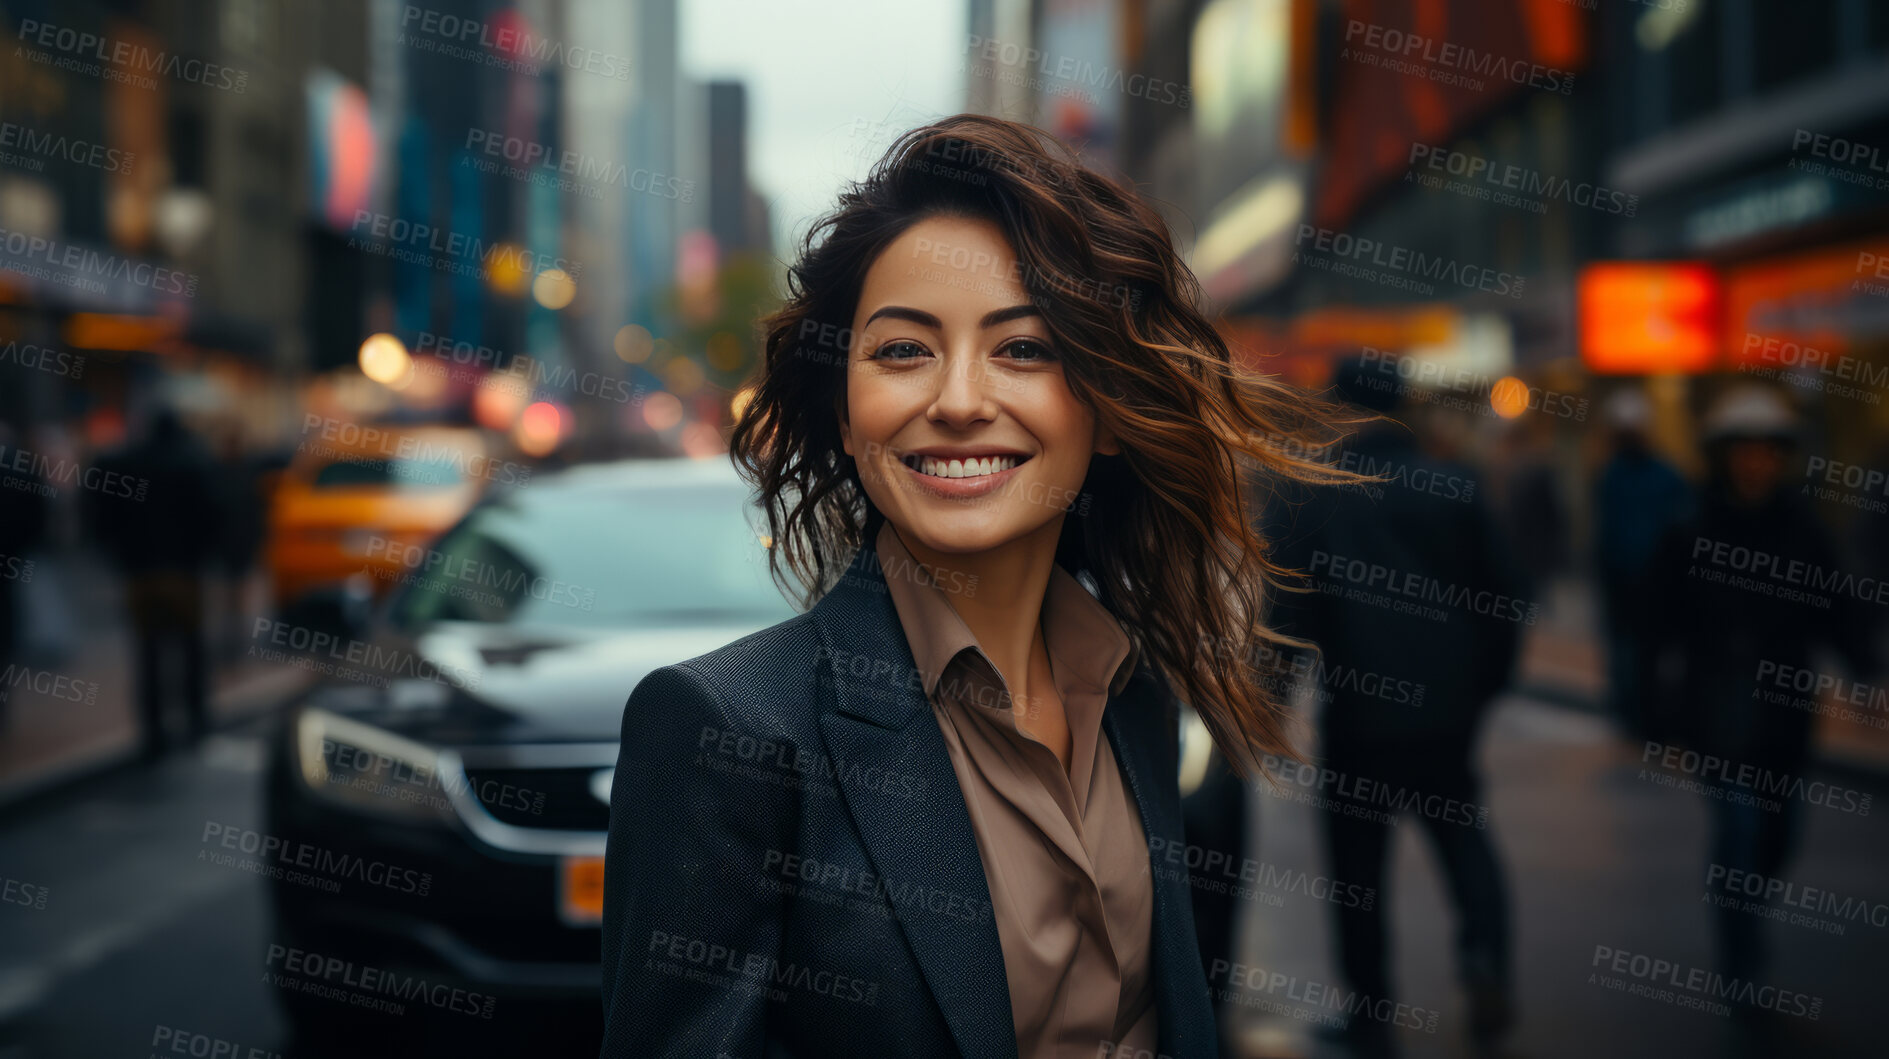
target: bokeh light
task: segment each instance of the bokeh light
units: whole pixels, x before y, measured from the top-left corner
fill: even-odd
[[[495,373],[482,379],[474,396],[472,405],[474,418],[480,425],[492,430],[508,430],[516,423],[530,396],[526,389],[517,378]]]
[[[555,450],[566,434],[566,415],[557,404],[547,401],[539,401],[525,408],[519,418],[514,433],[514,439],[521,451],[533,457],[542,457]]]
[[[616,355],[626,363],[639,364],[646,362],[655,348],[655,340],[650,331],[640,325],[628,324],[618,330],[614,338],[613,345]]]
[[[674,428],[684,418],[684,410],[681,400],[675,395],[662,390],[650,395],[643,403],[642,410],[645,423],[653,430],[660,432]]]
[[[523,248],[511,243],[497,243],[492,246],[485,259],[485,272],[489,286],[498,293],[513,296],[521,295],[527,287],[530,277],[521,263],[525,254]]]
[[[719,430],[707,422],[696,420],[684,427],[681,437],[681,446],[685,455],[698,459],[710,458],[724,454],[727,448]]]
[[[1527,410],[1529,394],[1527,385],[1519,378],[1508,376],[1497,381],[1492,387],[1490,393],[1490,402],[1492,410],[1499,416],[1506,419],[1516,418]]]
[[[358,354],[358,363],[363,374],[374,381],[395,388],[403,386],[410,380],[413,370],[412,360],[403,342],[392,334],[380,332],[371,335],[362,342]]]
[[[560,310],[570,305],[575,296],[576,288],[573,279],[563,269],[551,268],[539,274],[533,284],[533,296],[538,303],[547,309]]]
[[[679,396],[690,396],[699,391],[706,381],[706,375],[699,362],[691,357],[681,356],[670,361],[662,371],[667,388]]]
[[[743,359],[742,345],[738,337],[727,331],[720,331],[711,336],[707,344],[706,354],[709,365],[719,371],[730,372],[738,370],[741,366]]]

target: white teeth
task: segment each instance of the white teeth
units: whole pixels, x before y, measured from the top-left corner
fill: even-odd
[[[928,457],[919,457],[916,461],[919,472],[932,477],[955,478],[979,477],[1001,472],[1015,467],[1019,459],[1013,455],[983,458],[946,460]]]

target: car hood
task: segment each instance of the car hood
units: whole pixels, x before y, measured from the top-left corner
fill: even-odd
[[[620,735],[623,710],[630,692],[648,671],[711,651],[762,627],[752,622],[624,629],[521,627],[483,623],[441,622],[412,637],[384,631],[356,652],[373,664],[355,666],[354,681],[331,681],[311,693],[306,702],[435,746],[584,741],[616,742]]]

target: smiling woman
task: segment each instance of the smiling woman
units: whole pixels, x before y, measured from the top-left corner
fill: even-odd
[[[1292,753],[1260,660],[1281,658],[1259,616],[1278,575],[1251,525],[1256,480],[1347,481],[1354,477],[1304,457],[1343,426],[1320,405],[1239,368],[1198,305],[1198,288],[1154,211],[1026,125],[964,115],[907,133],[808,237],[783,309],[766,321],[765,371],[732,437],[732,455],[762,494],[777,579],[815,605],[801,617],[644,679],[626,707],[605,888],[606,1055],[1212,1056],[1219,1050],[1183,873],[1151,871],[1150,850],[1182,846],[1175,735],[1180,701],[1193,705],[1233,764],[1251,772],[1262,755]]]

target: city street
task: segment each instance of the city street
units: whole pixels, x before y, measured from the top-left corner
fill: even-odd
[[[194,861],[205,819],[257,824],[262,743],[257,721],[209,738],[193,753],[118,773],[75,790],[65,800],[4,824],[5,874],[47,890],[44,909],[9,905],[0,933],[0,1055],[26,1057],[140,1056],[161,1051],[153,1042],[161,1032],[200,1033],[238,1045],[233,1054],[247,1056],[251,1047],[281,1051],[284,1026],[259,972],[267,943],[265,887],[257,877]]]
[[[1614,991],[1590,981],[1597,946],[1651,955],[1688,968],[1713,967],[1705,882],[1708,816],[1704,797],[1643,782],[1638,750],[1614,738],[1603,721],[1591,715],[1511,697],[1492,716],[1483,747],[1492,832],[1510,876],[1521,1022],[1508,1055],[1535,1057],[1665,1057],[1744,1054],[1880,1056],[1879,984],[1889,972],[1889,935],[1866,919],[1847,923],[1841,937],[1798,926],[1770,925],[1777,958],[1773,982],[1824,999],[1819,1019],[1786,1021],[1787,1049],[1742,1054],[1727,1048],[1741,1031],[1729,1019]],[[1404,1030],[1398,1036],[1410,1058],[1462,1055],[1463,1008],[1450,961],[1453,924],[1437,864],[1410,813],[1398,827],[1390,899],[1396,970],[1404,1002],[1443,1015],[1434,1034]],[[1874,862],[1880,844],[1878,819],[1836,812],[1806,810],[1803,846],[1788,876],[1877,903]],[[1332,983],[1327,908],[1320,902],[1289,893],[1282,908],[1262,908],[1248,922],[1245,949],[1258,966],[1307,982]],[[1309,870],[1319,863],[1316,809],[1283,798],[1261,797],[1262,860]],[[1248,1019],[1250,1039],[1268,1055],[1301,1055],[1309,1024],[1304,1014],[1284,1018],[1255,1015]],[[1286,1002],[1287,985],[1257,997]],[[1862,777],[1841,780],[1871,790]]]
[[[263,885],[253,876],[194,860],[205,819],[249,827],[258,822],[264,719],[217,734],[190,755],[88,784],[65,801],[8,819],[0,828],[6,875],[47,889],[45,908],[0,907],[0,1057],[45,1059],[166,1054],[152,1042],[194,1033],[234,1044],[238,1056],[294,1053],[261,970],[269,941]],[[1585,1056],[1664,1057],[1710,1054],[1736,1032],[1730,1020],[1589,984],[1595,946],[1649,953],[1685,966],[1711,967],[1702,871],[1706,814],[1701,797],[1638,780],[1638,759],[1590,715],[1512,697],[1495,713],[1485,745],[1494,831],[1513,880],[1522,1022],[1509,1055],[1545,1058]],[[1778,981],[1824,1000],[1819,1019],[1790,1021],[1791,1054],[1878,1055],[1875,991],[1889,969],[1882,929],[1861,920],[1839,937],[1800,927],[1774,926]],[[1398,842],[1399,888],[1391,897],[1404,1002],[1442,1015],[1434,1032],[1399,1031],[1411,1059],[1460,1054],[1461,1013],[1449,966],[1451,920],[1434,865],[1408,819]],[[1267,1000],[1291,1008],[1307,983],[1331,982],[1324,903],[1292,893],[1249,914],[1243,952],[1252,965],[1301,983],[1247,994],[1238,1019],[1252,1055],[1317,1055],[1309,1007],[1287,1016],[1260,1012]],[[1804,847],[1790,874],[1840,893],[1872,898],[1873,819],[1815,810],[1807,814]],[[1261,859],[1283,867],[1316,872],[1315,810],[1281,798],[1260,796]]]
[[[1889,978],[1889,744],[1889,0],[931,0],[756,4],[740,0],[25,0],[0,6],[0,589],[0,1059],[512,1059],[1780,1059],[1887,1056],[1878,995]]]

